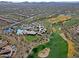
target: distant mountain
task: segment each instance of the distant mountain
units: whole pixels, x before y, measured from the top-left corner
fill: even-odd
[[[14,4],[12,5],[16,4],[19,5],[17,4],[22,4],[20,5],[24,4],[28,5],[26,4],[33,5],[41,5],[39,4],[43,5],[56,6],[62,6],[75,5],[79,5],[79,2],[27,2],[29,1],[21,2],[16,2],[18,3],[4,1],[0,1],[0,4],[7,4],[5,5],[10,4]]]
[[[63,11],[63,13],[68,10],[69,12],[69,10],[72,11],[70,10],[74,11],[75,8],[75,11],[79,9],[79,2],[26,2],[28,1],[24,2],[19,2],[15,3],[13,2],[1,1],[0,4],[0,14],[7,13],[5,14],[10,13],[16,13],[16,12],[21,14],[21,13],[25,14],[26,12],[26,14],[31,13],[38,13],[36,12],[40,13],[44,12],[43,13],[47,12],[49,13],[53,12],[51,13],[55,12],[58,13],[56,12],[60,13],[58,12],[62,13]]]

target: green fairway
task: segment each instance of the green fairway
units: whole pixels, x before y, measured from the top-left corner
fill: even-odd
[[[59,58],[57,57],[61,58],[59,57],[63,58],[67,57],[68,47],[66,40],[65,42],[64,40],[57,32],[56,33],[52,33],[52,35],[50,37],[50,41],[48,43],[41,45],[40,45],[37,47],[33,49],[33,53],[28,57],[37,57],[38,52],[42,50],[47,47],[48,48],[52,49],[51,50],[48,57],[51,58]]]
[[[38,58],[38,55],[37,57],[38,53],[39,52],[45,48],[46,48],[46,45],[40,45],[36,47],[32,50],[32,51],[30,55],[29,54],[28,58]]]
[[[67,57],[68,47],[67,42],[57,33],[52,33],[51,37],[50,38],[50,42],[48,43],[47,44],[50,49],[51,49],[50,53],[48,57],[52,57],[55,58],[60,57],[58,58],[63,57]]]
[[[79,24],[79,19],[72,19],[70,20],[69,20],[63,24],[68,27],[69,27],[73,26],[77,24]]]

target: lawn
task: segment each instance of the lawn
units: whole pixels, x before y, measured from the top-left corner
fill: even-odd
[[[31,41],[36,40],[40,37],[36,35],[26,35],[25,38],[25,40],[27,40],[31,42]]]
[[[40,45],[32,50],[32,54],[28,56],[30,57],[34,58],[32,57],[37,57],[38,52],[42,50],[47,47],[48,48],[50,48],[51,49],[48,57],[51,58],[59,58],[57,57],[62,58],[68,57],[67,56],[68,50],[68,46],[66,41],[64,41],[64,40],[57,32],[53,33],[52,34],[50,37],[50,41],[48,43],[41,45]]]

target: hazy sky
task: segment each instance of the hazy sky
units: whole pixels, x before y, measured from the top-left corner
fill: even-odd
[[[60,1],[65,2],[63,1],[67,2],[71,1],[75,2],[73,1],[79,1],[79,0],[0,0],[1,1],[7,1],[18,2],[22,2],[26,1],[33,2],[46,2],[44,1],[48,2],[52,1],[52,2],[56,1],[54,2],[62,2]]]

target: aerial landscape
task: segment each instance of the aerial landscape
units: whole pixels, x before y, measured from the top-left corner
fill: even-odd
[[[18,3],[5,1],[0,1],[0,58],[78,58],[79,56],[79,2],[26,2],[16,2]]]

